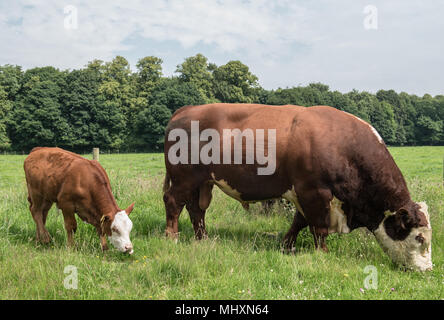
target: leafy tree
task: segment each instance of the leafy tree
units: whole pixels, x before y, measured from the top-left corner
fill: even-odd
[[[98,110],[101,102],[99,99],[98,90],[101,79],[101,72],[90,63],[87,68],[79,70],[74,70],[66,77],[66,85],[61,97],[62,101],[62,111],[70,127],[69,136],[69,141],[66,146],[71,150],[83,152],[95,146],[100,146],[104,148],[109,147],[108,145],[102,145],[102,141],[94,140],[95,134],[93,130],[98,128],[94,124],[97,118],[95,111]]]
[[[5,65],[0,67],[0,85],[3,89],[6,94],[5,100],[6,99],[10,101],[14,101],[20,89],[22,81],[23,73],[20,66]]]
[[[418,119],[417,124],[417,133],[418,139],[420,143],[429,144],[435,144],[442,141],[443,127],[443,120],[435,121],[428,116],[421,115]]]
[[[163,105],[167,107],[172,113],[178,109],[184,106],[189,105],[198,105],[206,103],[206,98],[198,88],[193,84],[189,82],[183,82],[176,78],[165,78],[167,79],[162,79],[153,91],[152,95],[150,99],[152,105]]]
[[[10,138],[12,143],[15,148],[28,150],[36,146],[56,146],[66,144],[69,140],[69,128],[66,120],[61,111],[59,98],[63,86],[66,73],[60,71],[51,67],[36,68],[26,71],[24,75],[24,84],[14,104],[14,108],[8,122],[8,129]]]
[[[10,141],[8,136],[6,127],[7,117],[9,114],[12,108],[12,102],[8,100],[8,94],[0,84],[0,150],[6,150],[10,148]]]
[[[256,76],[250,72],[248,67],[239,61],[231,61],[226,64],[217,68],[213,72],[215,97],[223,102],[236,103],[250,103],[257,100],[259,85],[257,76]]]
[[[124,144],[130,134],[131,127],[126,124],[128,119],[134,114],[138,107],[135,103],[136,99],[136,88],[132,80],[130,67],[128,61],[121,56],[117,56],[110,62],[104,64],[103,69],[102,80],[98,88],[98,104],[93,111],[95,116],[94,131],[94,141],[98,141],[107,147],[113,149],[120,149]]]
[[[163,144],[164,138],[165,128],[171,116],[171,111],[165,106],[156,104],[146,108],[139,113],[135,121],[135,131],[136,141],[133,143],[138,147],[146,148],[158,151]]]
[[[392,144],[396,143],[396,136],[395,134],[397,125],[394,116],[393,107],[388,103],[384,101],[375,105],[370,116],[371,118],[371,123],[379,133],[383,139],[387,144]]]
[[[142,97],[149,97],[152,91],[156,85],[161,79],[162,75],[162,59],[153,56],[149,56],[143,58],[138,61],[137,66],[138,71],[136,75],[138,87],[138,95]]]
[[[215,101],[214,97],[213,88],[213,72],[217,67],[213,64],[209,63],[207,58],[203,55],[199,53],[195,56],[186,58],[184,62],[177,66],[176,72],[179,73],[179,80],[183,82],[187,82],[193,84],[201,93],[205,97],[206,103],[213,102]]]

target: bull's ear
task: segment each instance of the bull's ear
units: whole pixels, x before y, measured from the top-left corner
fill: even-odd
[[[134,207],[135,203],[132,203],[125,211],[127,214],[128,215],[131,213]]]
[[[407,230],[411,228],[413,226],[414,222],[414,218],[408,210],[404,208],[400,208],[396,213],[396,217],[398,222],[402,229]]]

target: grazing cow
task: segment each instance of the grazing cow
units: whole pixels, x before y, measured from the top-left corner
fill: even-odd
[[[281,198],[291,201],[298,209],[290,229],[283,240],[286,248],[291,250],[300,230],[308,226],[314,237],[315,246],[327,251],[325,240],[329,233],[347,233],[359,227],[365,227],[373,233],[384,250],[397,263],[414,269],[427,270],[432,268],[431,253],[431,227],[426,204],[412,201],[405,181],[382,139],[374,128],[364,121],[348,113],[326,106],[303,107],[299,106],[272,106],[248,104],[211,104],[198,106],[187,106],[175,111],[166,129],[165,146],[165,157],[166,173],[164,185],[164,200],[166,211],[166,235],[178,237],[178,216],[185,205],[189,212],[197,239],[206,236],[204,216],[211,200],[212,185],[216,185],[224,192],[242,203]],[[241,158],[236,160],[235,140],[241,141]],[[247,138],[251,136],[251,132],[256,132],[256,143],[247,145]],[[262,159],[267,152],[269,157],[267,165]],[[192,134],[198,126],[200,135]],[[185,133],[192,138],[187,142]],[[256,159],[252,161],[251,154],[256,155]],[[264,130],[268,132],[265,138]]]
[[[134,208],[134,202],[125,210],[119,209],[111,190],[109,179],[103,167],[95,160],[88,160],[78,155],[59,148],[38,148],[33,149],[24,162],[24,167],[28,191],[28,199],[32,216],[36,224],[37,234],[37,240],[47,244],[51,240],[45,225],[48,212],[54,202],[62,211],[68,238],[68,245],[72,246],[74,243],[73,236],[77,228],[75,213],[84,221],[94,225],[100,237],[102,251],[107,249],[106,235],[112,244],[121,252],[133,253],[133,247],[129,237],[132,227],[132,223],[128,216]]]

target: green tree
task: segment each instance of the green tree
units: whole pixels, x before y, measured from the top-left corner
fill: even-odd
[[[417,124],[417,133],[418,141],[422,144],[434,144],[443,143],[443,120],[433,120],[428,116],[421,115],[418,119]]]
[[[193,84],[201,93],[205,98],[206,102],[214,102],[213,76],[213,72],[217,67],[213,64],[209,63],[207,58],[200,53],[194,56],[186,58],[184,62],[177,66],[176,72],[179,73],[179,80],[183,82],[187,82]]]
[[[23,77],[24,81],[23,86],[15,101],[13,110],[11,116],[8,120],[8,126],[9,136],[13,145],[17,149],[28,150],[36,146],[54,146],[65,145],[69,140],[69,126],[61,111],[60,100],[61,91],[64,85],[66,73],[51,67],[46,67],[42,68],[36,68],[26,71]]]
[[[146,108],[139,113],[135,121],[135,131],[136,137],[135,146],[146,149],[158,151],[161,147],[163,145],[164,139],[165,128],[171,116],[171,111],[165,106],[156,104]]]
[[[396,127],[397,125],[395,119],[393,108],[389,103],[384,101],[375,105],[370,116],[371,118],[371,123],[374,127],[379,133],[383,139],[387,144],[396,144]]]
[[[239,61],[231,61],[226,64],[217,68],[213,72],[215,97],[223,102],[234,103],[250,103],[258,99],[259,89],[258,78],[250,72],[248,67]]]
[[[102,145],[103,141],[95,140],[97,136],[94,131],[98,127],[95,123],[97,120],[97,110],[100,110],[99,106],[102,102],[99,98],[98,89],[100,85],[102,76],[100,70],[95,67],[94,63],[90,63],[86,68],[78,70],[74,70],[66,77],[66,85],[62,97],[62,111],[70,127],[69,136],[69,141],[66,146],[71,150],[80,152],[84,152],[91,149],[92,147],[97,146],[104,148],[109,147],[108,145]]]
[[[150,99],[152,105],[162,105],[167,107],[172,113],[183,106],[192,105],[200,105],[206,103],[206,98],[198,88],[193,83],[180,81],[178,78],[166,78],[161,80],[154,90]]]
[[[125,142],[130,134],[131,126],[127,125],[127,121],[136,111],[140,107],[135,102],[137,99],[137,90],[132,80],[130,67],[128,61],[121,56],[117,56],[110,62],[105,63],[103,67],[102,79],[98,88],[98,104],[93,111],[95,117],[95,121],[92,126],[94,128],[93,133],[94,138],[93,140],[108,148],[118,150],[125,146]]]
[[[138,87],[138,95],[142,97],[149,97],[156,84],[161,80],[162,76],[162,59],[152,56],[148,56],[139,60],[136,66],[138,70],[136,76]]]
[[[0,150],[5,150],[9,149],[11,145],[10,142],[9,135],[8,137],[6,125],[9,114],[12,108],[12,102],[8,100],[8,95],[6,91],[0,84]]]
[[[21,87],[23,74],[22,70],[20,66],[5,65],[0,67],[0,85],[6,93],[6,99],[10,101],[14,101]]]

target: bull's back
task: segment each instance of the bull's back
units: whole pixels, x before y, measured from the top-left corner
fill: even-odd
[[[193,106],[188,106],[178,109],[173,115],[167,127],[167,131],[176,128],[186,129],[190,125],[190,121],[200,121],[200,128],[237,128],[239,129],[248,128],[252,129],[259,128],[265,129],[270,128],[279,128],[284,129],[290,126],[292,119],[297,113],[302,111],[305,107],[295,106],[275,106],[255,104],[239,104],[217,103],[212,104]]]

